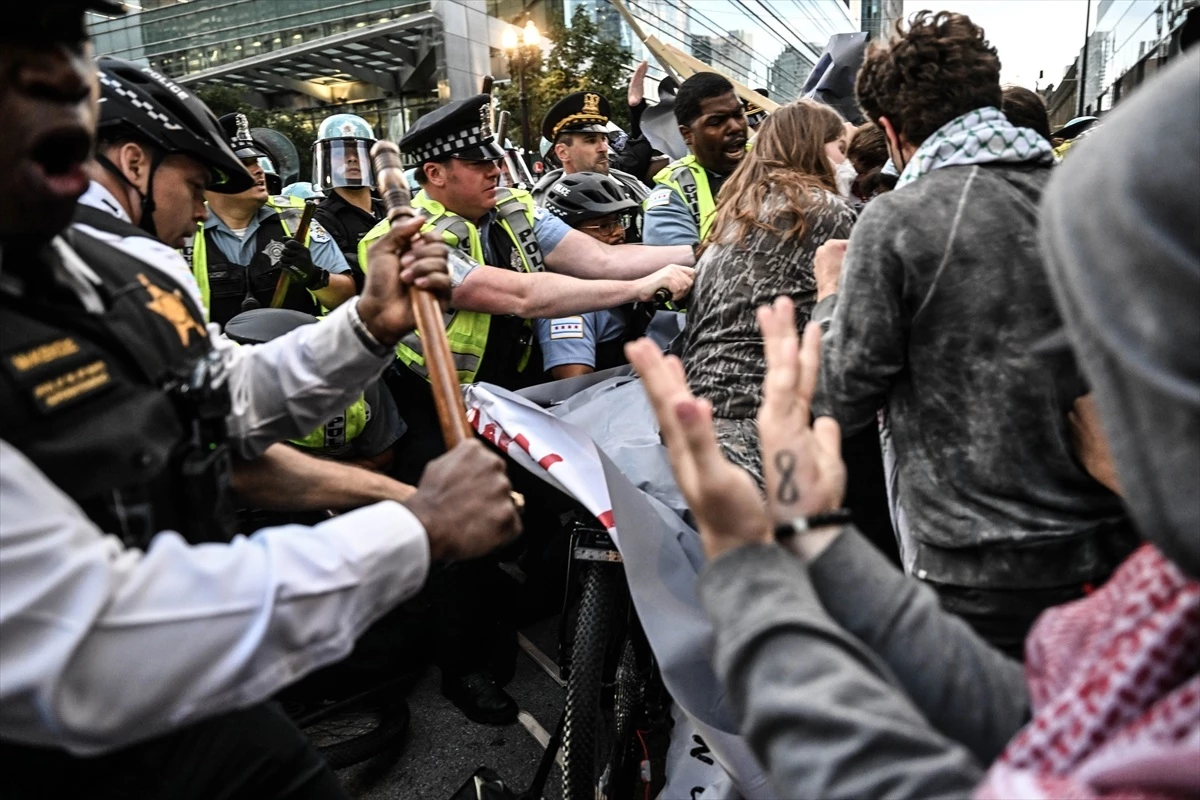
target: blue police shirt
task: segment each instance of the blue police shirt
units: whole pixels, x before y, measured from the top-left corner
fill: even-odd
[[[551,252],[572,229],[559,218],[542,208],[535,208],[534,213],[534,233],[542,252],[543,257],[548,256]],[[490,241],[490,227],[497,217],[497,212],[493,209],[478,226],[486,263],[493,266],[507,266],[497,262],[491,250]]]
[[[243,238],[239,238],[215,213],[211,213],[204,224],[205,230],[212,233],[211,237],[221,252],[232,264],[249,265],[257,253],[256,233],[262,222],[277,214],[277,210],[265,204],[258,212],[247,228]],[[350,268],[344,256],[328,232],[314,220],[310,226],[309,250],[315,265],[332,273],[348,273]]]
[[[696,245],[700,239],[698,224],[681,196],[668,186],[658,185],[644,202],[642,239],[644,244],[657,246],[676,245]]]
[[[547,371],[554,367],[570,364],[582,364],[594,369],[596,365],[596,348],[598,343],[608,342],[622,336],[626,324],[620,314],[605,310],[575,316],[536,320],[536,329],[543,356],[543,368]]]

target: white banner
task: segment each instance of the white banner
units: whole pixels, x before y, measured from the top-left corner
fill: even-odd
[[[469,418],[473,428],[527,469],[579,500],[607,529],[622,555],[633,602],[662,673],[663,680],[686,720],[676,713],[664,798],[689,800],[736,797],[775,798],[762,769],[737,731],[729,705],[711,664],[712,631],[694,588],[703,560],[698,535],[664,504],[638,489],[578,426],[565,422],[511,392],[484,383],[464,388]],[[616,391],[638,394],[644,405],[639,383],[626,383]]]

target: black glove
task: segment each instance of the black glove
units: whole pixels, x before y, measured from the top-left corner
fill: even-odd
[[[306,289],[315,291],[326,287],[329,282],[329,272],[316,266],[313,262],[310,252],[304,244],[294,239],[285,241],[279,264],[285,269]]]

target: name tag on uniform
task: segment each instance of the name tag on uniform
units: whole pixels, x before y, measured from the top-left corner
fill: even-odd
[[[669,187],[660,187],[650,194],[644,203],[644,209],[647,210],[668,205],[671,201],[672,189]]]
[[[64,337],[5,355],[2,364],[20,387],[29,394],[34,406],[44,414],[71,406],[109,387],[112,382],[107,363],[102,356],[86,344],[82,345],[72,337]]]
[[[552,340],[584,338],[584,325],[582,317],[574,317],[562,318],[551,320],[550,327],[550,339]]]

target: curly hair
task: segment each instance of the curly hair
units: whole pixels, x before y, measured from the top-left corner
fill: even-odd
[[[721,75],[709,72],[697,72],[683,82],[680,86],[675,99],[674,114],[677,124],[689,127],[701,114],[701,108],[704,100],[735,92],[734,86],[728,79]]]
[[[821,202],[821,190],[836,196],[837,185],[833,167],[826,154],[825,145],[844,135],[844,121],[833,108],[811,100],[800,100],[780,107],[768,117],[760,128],[753,147],[720,190],[717,217],[708,242],[732,243],[740,241],[754,228],[789,239],[802,237],[808,228],[803,210]],[[777,207],[767,202],[769,198],[781,198],[787,213],[780,212],[775,219],[764,219],[764,210]]]
[[[961,13],[920,11],[912,15],[906,30],[898,21],[894,35],[888,45],[872,44],[858,75],[856,90],[860,106],[870,119],[878,123],[881,117],[886,117],[894,129],[916,147],[944,124],[974,109],[1001,106],[1000,63],[997,53],[985,37],[984,30]]]

